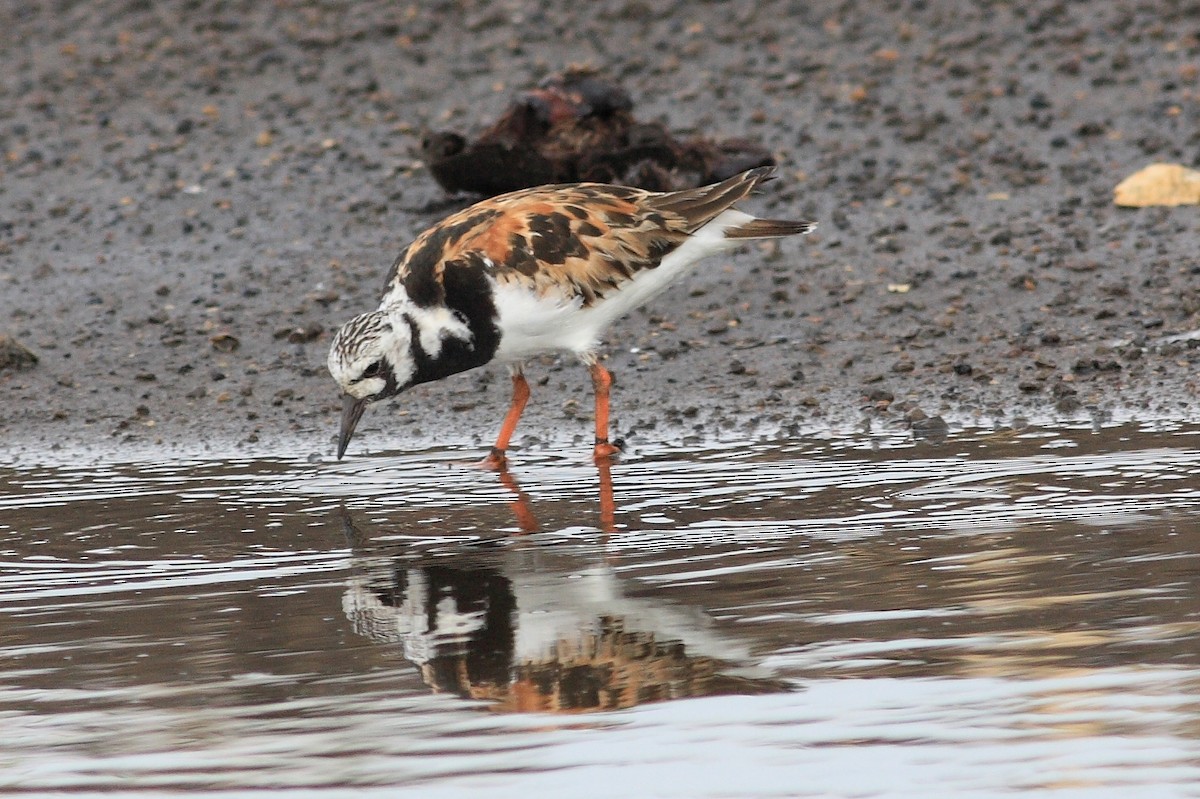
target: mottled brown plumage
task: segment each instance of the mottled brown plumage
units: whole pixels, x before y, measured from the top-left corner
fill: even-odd
[[[710,186],[677,192],[660,193],[603,184],[566,184],[523,190],[482,201],[451,216],[419,236],[397,260],[388,279],[388,293],[402,291],[415,303],[444,302],[444,293],[428,285],[444,286],[447,269],[482,268],[500,284],[522,283],[542,297],[553,293],[565,300],[579,299],[587,307],[644,270],[656,268],[663,257],[683,243],[688,236],[750,193],[772,170],[763,167]],[[777,236],[803,232],[808,224],[755,219],[743,232],[736,228],[726,231],[727,238]]]

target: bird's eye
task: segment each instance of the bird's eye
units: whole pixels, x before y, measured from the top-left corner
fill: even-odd
[[[381,361],[375,361],[368,366],[362,373],[362,378],[371,378],[378,377],[382,369],[382,365]]]

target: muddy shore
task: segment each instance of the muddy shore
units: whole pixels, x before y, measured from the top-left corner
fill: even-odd
[[[662,120],[681,135],[744,136],[776,153],[781,177],[748,207],[765,214],[816,219],[817,234],[715,260],[610,332],[607,363],[617,376],[614,427],[632,442],[884,425],[988,424],[1122,416],[1196,420],[1200,413],[1200,300],[1200,211],[1193,207],[1129,210],[1111,204],[1115,183],[1152,161],[1200,163],[1200,10],[1177,3],[741,3],[598,2],[540,9],[524,2],[125,2],[9,4],[0,47],[0,329],[38,355],[35,367],[0,369],[0,457],[22,459],[61,446],[123,451],[332,453],[340,405],[323,360],[335,326],[376,304],[385,270],[410,238],[467,200],[445,195],[416,158],[423,129],[480,130],[520,91],[571,63],[587,62],[622,82],[642,117]],[[508,402],[505,372],[491,367],[418,389],[367,413],[351,451],[485,443]],[[582,445],[590,433],[587,373],[568,360],[548,358],[528,369],[535,392],[515,447]]]

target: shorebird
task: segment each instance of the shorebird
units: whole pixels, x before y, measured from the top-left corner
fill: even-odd
[[[596,357],[601,335],[612,322],[652,299],[704,258],[734,248],[747,241],[803,234],[815,227],[812,222],[761,219],[732,208],[774,172],[761,166],[707,187],[664,193],[604,184],[583,183],[540,186],[487,199],[450,216],[417,237],[391,265],[380,308],[351,319],[335,333],[328,358],[328,369],[344,393],[337,455],[340,460],[367,405],[418,385],[491,363],[507,364],[512,378],[512,400],[493,447],[480,465],[498,469],[505,467],[507,448],[530,394],[522,364],[532,356],[555,351],[573,353],[591,373],[595,399],[595,459],[607,458],[619,451],[608,439],[609,397],[612,376]]]

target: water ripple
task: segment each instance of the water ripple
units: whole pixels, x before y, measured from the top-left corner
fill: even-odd
[[[439,451],[325,462],[294,458],[3,469],[0,481],[0,791],[176,794],[204,790],[438,797],[470,795],[841,796],[987,797],[1020,791],[1084,797],[1187,796],[1200,780],[1200,569],[1200,427],[966,433],[931,443],[888,437],[724,444],[702,449],[644,448],[605,470],[578,453],[520,455],[511,474],[497,475],[458,466],[459,452]]]

